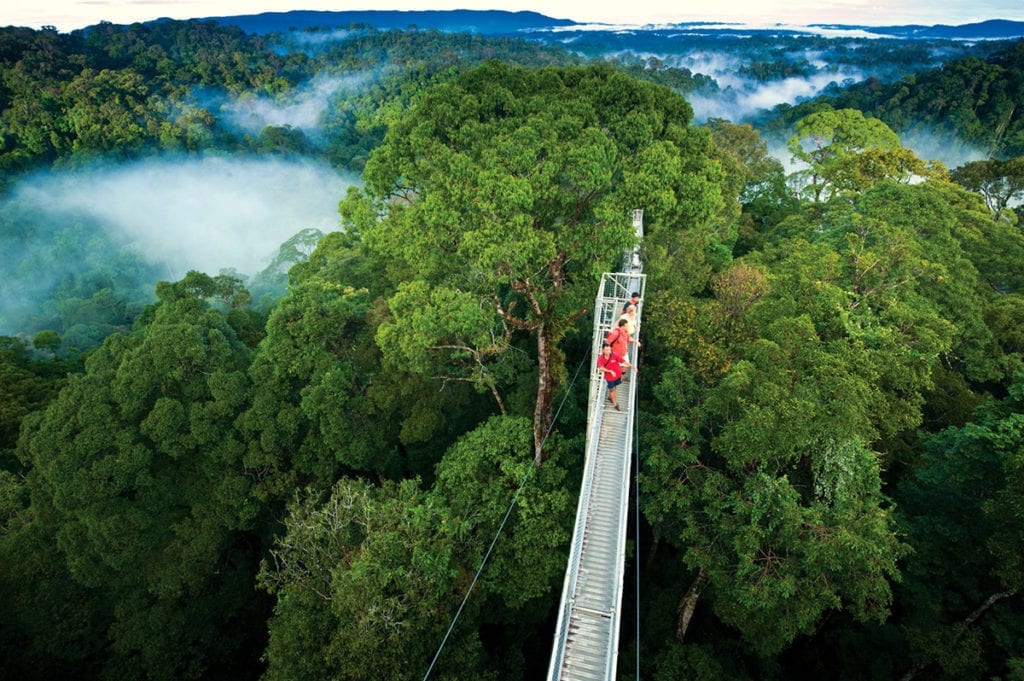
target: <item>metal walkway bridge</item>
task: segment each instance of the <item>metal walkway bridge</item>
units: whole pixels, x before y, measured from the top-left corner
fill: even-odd
[[[601,375],[591,370],[585,464],[575,525],[562,594],[562,599],[548,674],[548,680],[614,680],[616,673],[628,508],[633,422],[637,380],[635,373],[616,390],[617,401],[624,411],[612,410],[606,398],[606,384]],[[597,358],[606,334],[618,321],[624,304],[632,292],[644,293],[645,281],[638,248],[624,254],[623,272],[604,274],[596,297],[591,357]],[[643,237],[642,210],[633,211],[633,224],[639,240]],[[631,345],[629,361],[636,365],[635,345]],[[639,337],[641,313],[637,309],[636,325]]]

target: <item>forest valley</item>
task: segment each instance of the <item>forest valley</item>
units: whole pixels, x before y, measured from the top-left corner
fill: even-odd
[[[1024,63],[1024,41],[985,43],[978,51],[893,80],[868,79],[740,121],[696,120],[686,94],[707,85],[706,76],[648,61],[585,58],[564,48],[505,37],[364,29],[308,51],[201,20],[75,30],[0,28],[0,193],[7,197],[34,173],[161,156],[311,157],[360,177],[340,198],[336,230],[299,230],[261,273],[191,271],[175,279],[89,221],[46,219],[0,204],[4,314],[0,358],[0,664],[10,679],[421,679],[433,659],[520,483],[530,476],[433,670],[434,679],[537,679],[546,671],[581,473],[587,394],[592,301],[598,280],[634,242],[629,210],[644,209],[647,286],[638,403],[639,536],[631,537],[626,575],[639,566],[640,584],[627,584],[618,673],[645,679],[1024,679]],[[207,97],[283,99],[315,77],[357,75],[361,85],[331,97],[317,133],[283,124],[241,131]],[[902,132],[926,124],[955,144],[977,145],[986,156],[953,168],[902,145]],[[787,166],[767,150],[784,144]]]

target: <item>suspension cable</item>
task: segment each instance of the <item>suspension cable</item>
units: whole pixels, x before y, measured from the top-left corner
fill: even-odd
[[[423,678],[426,681],[429,677],[468,600],[471,593],[480,576],[513,509],[527,481],[537,466],[531,465],[518,486],[499,526],[460,604]],[[565,394],[556,411],[539,446],[543,447],[551,433],[554,425],[584,364],[589,360],[590,350],[588,349],[576,370],[575,374],[566,389]]]

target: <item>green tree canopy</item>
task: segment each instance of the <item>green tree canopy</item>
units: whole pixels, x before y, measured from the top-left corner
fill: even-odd
[[[214,279],[193,273],[184,283],[159,287],[160,302],[147,315],[147,323],[134,336],[112,335],[87,360],[85,373],[73,377],[46,410],[29,418],[17,452],[29,468],[28,483],[33,509],[51,522],[57,545],[75,582],[102,595],[109,607],[107,630],[111,648],[104,666],[108,673],[119,678],[199,678],[211,666],[227,665],[253,629],[237,625],[260,606],[247,595],[254,573],[253,543],[241,540],[253,525],[258,511],[248,497],[252,479],[243,468],[244,444],[233,424],[248,398],[247,370],[250,353],[221,315],[196,294],[215,289]]]
[[[479,357],[477,376],[488,388],[497,387],[487,363],[500,356],[518,332],[530,333],[536,341],[537,390],[533,418],[537,463],[542,459],[541,443],[551,421],[553,391],[563,372],[559,342],[576,319],[585,313],[601,272],[615,268],[623,250],[635,242],[628,211],[644,206],[652,220],[667,230],[707,222],[722,202],[713,182],[719,165],[708,158],[706,138],[689,128],[691,109],[685,101],[667,89],[638,81],[606,67],[527,70],[492,62],[426,91],[389,129],[384,142],[367,162],[364,191],[353,190],[341,209],[347,226],[364,234],[368,247],[391,257],[390,274],[397,281],[422,281],[402,288],[403,304],[392,303],[392,319],[381,326],[382,347],[413,357],[412,343],[443,351],[432,360],[439,364],[453,359],[452,351]],[[460,309],[480,310],[454,325],[406,322],[402,311],[413,310],[424,318],[453,315],[445,306],[456,295]],[[388,341],[388,329],[397,323],[418,336],[395,344]]]
[[[437,676],[464,676],[470,668],[473,678],[496,679],[521,674],[525,651],[488,659],[479,637],[482,623],[496,623],[519,632],[508,639],[529,639],[548,609],[531,606],[554,598],[564,566],[564,546],[568,539],[572,505],[564,486],[565,471],[556,461],[532,471],[532,430],[527,418],[494,417],[453,444],[438,467],[436,485],[425,491],[416,479],[376,486],[350,477],[340,480],[327,495],[312,492],[295,496],[285,523],[285,531],[260,572],[261,586],[278,595],[267,654],[269,679],[313,679],[328,676],[344,679],[421,679],[437,654]],[[443,649],[438,649],[493,540],[499,544]],[[517,502],[510,519],[505,517],[513,501]]]
[[[897,561],[907,549],[897,538],[895,517],[882,487],[882,471],[892,455],[889,444],[922,423],[922,409],[940,363],[979,383],[998,379],[1015,366],[1015,345],[999,346],[985,320],[990,306],[997,305],[1001,315],[1014,314],[1011,300],[987,283],[1004,277],[997,256],[975,229],[1015,249],[1011,228],[979,209],[980,200],[948,183],[930,181],[916,186],[881,181],[864,192],[834,199],[784,220],[762,252],[752,252],[711,278],[711,296],[678,301],[664,307],[670,318],[651,327],[652,340],[677,361],[669,363],[655,391],[663,440],[646,462],[646,513],[657,531],[679,545],[690,574],[679,612],[688,616],[701,592],[721,620],[740,630],[751,644],[767,653],[784,648],[800,634],[815,631],[827,611],[840,608],[858,619],[884,619],[892,601],[891,584],[898,580]]]

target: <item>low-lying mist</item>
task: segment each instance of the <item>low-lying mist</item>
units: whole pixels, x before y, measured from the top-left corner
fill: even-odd
[[[807,50],[797,55],[787,55],[786,60],[798,63],[805,74],[783,77],[756,79],[743,74],[743,68],[751,63],[745,55],[703,50],[681,54],[638,54],[643,58],[654,58],[669,66],[688,70],[694,74],[711,77],[718,86],[715,90],[703,89],[685,94],[693,109],[695,122],[702,123],[714,117],[739,122],[782,103],[793,104],[819,95],[831,84],[853,83],[864,79],[867,75],[863,70],[847,64],[829,64],[819,50]]]
[[[808,77],[792,77],[768,82],[744,81],[734,77],[723,90],[713,93],[698,93],[686,96],[694,111],[694,119],[699,123],[704,122],[711,118],[723,118],[739,122],[762,111],[770,109],[781,103],[794,104],[800,101],[812,98],[822,93],[831,83],[854,79],[852,74],[818,73]]]
[[[305,228],[327,232],[339,229],[338,202],[357,178],[344,176],[324,163],[306,159],[275,157],[209,157],[193,158],[162,158],[69,171],[32,174],[17,181],[0,205],[0,239],[4,289],[0,294],[0,335],[29,334],[42,328],[69,327],[75,323],[61,310],[62,300],[94,298],[100,292],[116,306],[136,302],[141,290],[151,299],[156,280],[178,280],[191,269],[214,275],[226,269],[251,277],[267,266],[283,242]]]
[[[287,126],[301,130],[313,140],[322,137],[323,116],[329,110],[332,98],[359,93],[379,75],[369,71],[363,71],[342,76],[321,74],[282,98],[272,98],[264,96],[250,96],[227,100],[218,106],[206,103],[207,107],[218,109],[228,125],[252,134],[257,134],[267,126]]]
[[[988,158],[988,153],[984,150],[958,140],[951,133],[939,133],[925,126],[916,126],[911,129],[899,133],[902,146],[912,149],[919,158],[927,160],[938,160],[945,164],[950,170],[971,162]]]
[[[160,159],[75,172],[38,175],[17,184],[9,201],[23,208],[34,208],[43,216],[58,221],[74,215],[92,218],[102,224],[108,235],[164,268],[169,277],[179,278],[191,269],[212,273],[228,267],[251,275],[266,265],[284,240],[307,226],[330,232],[338,227],[337,203],[355,179],[344,177],[325,164],[307,160],[256,157],[244,158],[209,157],[196,159]]]

